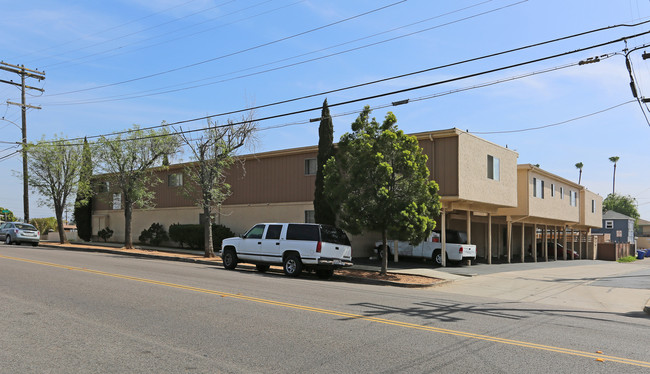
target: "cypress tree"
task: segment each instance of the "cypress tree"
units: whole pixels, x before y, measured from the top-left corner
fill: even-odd
[[[91,150],[86,138],[84,138],[84,142],[82,150],[82,165],[80,171],[79,182],[74,209],[74,218],[77,228],[79,238],[90,242],[92,235],[92,188],[91,181],[93,168],[92,163]]]
[[[319,139],[317,161],[317,171],[315,185],[314,207],[315,213],[315,222],[318,223],[334,225],[336,220],[336,214],[325,197],[324,192],[324,176],[323,169],[328,160],[335,155],[335,149],[333,145],[333,124],[326,98],[323,104],[319,129]]]

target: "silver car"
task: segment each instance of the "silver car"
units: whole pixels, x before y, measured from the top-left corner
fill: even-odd
[[[10,244],[14,243],[18,244],[23,243],[30,243],[34,246],[38,246],[40,239],[40,233],[37,228],[30,224],[18,222],[7,222],[0,225],[0,240],[4,240],[5,244]]]

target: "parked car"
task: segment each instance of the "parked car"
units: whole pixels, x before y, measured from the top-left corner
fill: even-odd
[[[270,265],[282,265],[286,275],[296,277],[300,275],[303,269],[314,270],[320,278],[327,279],[333,275],[334,269],[346,266],[352,266],[350,242],[345,232],[332,226],[320,224],[282,223],[261,223],[255,225],[245,234],[240,237],[228,238],[223,240],[221,250],[218,254],[222,257],[224,269],[234,269],[239,262],[251,263],[255,264],[258,271],[265,272],[269,269]]]
[[[557,247],[557,259],[564,259],[564,253],[567,252],[567,259],[572,259],[576,260],[581,258],[577,251],[573,251],[573,258],[571,258],[571,249],[567,249],[565,250],[562,244],[558,242]],[[554,241],[549,241],[547,245],[549,258],[553,257],[555,256],[554,245],[555,245]],[[537,242],[537,252],[538,256],[543,255],[543,242]]]
[[[0,225],[0,240],[3,240],[7,245],[13,244],[30,243],[34,246],[38,246],[40,239],[40,233],[37,228],[30,224],[18,222],[7,222]]]
[[[398,256],[414,257],[428,259],[432,259],[435,266],[442,266],[442,247],[440,231],[433,231],[426,240],[413,246],[408,242],[402,241],[398,241]],[[476,246],[467,244],[467,235],[464,231],[452,230],[446,230],[446,258],[452,261],[459,262],[463,260],[476,260]],[[388,240],[387,245],[389,260],[394,256],[394,240]],[[383,242],[375,242],[375,248],[379,259],[382,259],[382,254]]]

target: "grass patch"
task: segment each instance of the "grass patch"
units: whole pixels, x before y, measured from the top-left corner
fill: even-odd
[[[632,262],[636,261],[636,257],[634,256],[625,256],[627,257],[623,257],[617,260],[617,262],[624,263]]]

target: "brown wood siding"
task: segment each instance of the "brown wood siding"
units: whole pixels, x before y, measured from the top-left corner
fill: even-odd
[[[293,154],[260,159],[250,158],[245,162],[245,174],[238,165],[228,178],[228,182],[231,186],[232,194],[224,204],[250,204],[313,201],[315,186],[315,175],[305,176],[305,159],[316,158],[317,152],[307,152],[305,153]]]
[[[458,196],[459,192],[459,188],[458,181],[459,177],[458,170],[458,136],[453,137],[435,138],[432,140],[421,140],[420,144],[423,149],[429,158],[428,166],[432,172],[433,178],[439,185],[439,195],[444,196]]]

